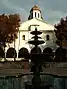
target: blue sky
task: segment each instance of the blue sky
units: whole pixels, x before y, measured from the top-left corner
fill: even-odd
[[[37,4],[40,8],[41,9],[44,20],[45,21],[50,24],[54,24],[59,22],[57,21],[59,21],[61,17],[63,17],[67,16],[67,0],[0,0],[0,14],[6,13],[7,14],[15,13],[19,13],[22,21],[26,21],[29,15],[29,13],[30,9],[35,5],[33,4]]]

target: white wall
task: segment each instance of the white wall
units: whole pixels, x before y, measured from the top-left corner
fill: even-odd
[[[30,34],[31,31],[20,31],[18,34],[18,39],[16,39],[15,44],[16,51],[18,52],[18,50],[19,50],[23,47],[25,47],[29,49],[30,49],[30,44],[28,44],[29,39],[30,40],[34,40],[30,38],[34,36],[35,35]],[[49,35],[50,36],[50,40],[48,41],[55,42],[55,38],[56,40],[55,35],[53,31],[52,32],[42,31],[44,32],[40,35],[39,35],[46,43],[46,35]],[[10,47],[14,47],[14,41],[11,45],[10,43]],[[22,36],[25,35],[25,40],[22,40]],[[7,50],[9,47],[6,49]],[[55,43],[54,42],[54,44],[55,44]]]

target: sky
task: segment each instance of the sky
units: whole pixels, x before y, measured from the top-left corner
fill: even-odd
[[[18,13],[19,14],[21,18],[21,22],[23,22],[27,20],[28,18],[30,9],[35,5],[33,4],[37,4],[40,9],[41,9],[42,15],[44,19],[44,21],[50,24],[54,24],[53,25],[58,23],[60,20],[60,19],[65,17],[66,15],[67,17],[67,0],[0,0],[0,14],[4,14],[2,13],[7,14],[11,14]]]

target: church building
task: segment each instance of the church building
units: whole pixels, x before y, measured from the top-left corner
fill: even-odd
[[[6,53],[7,51],[10,47],[16,48],[15,49],[17,53],[17,57],[18,57],[18,53],[21,48],[27,48],[29,52],[30,52],[30,51],[33,47],[33,45],[29,44],[28,41],[31,40],[32,34],[31,36],[30,32],[35,30],[35,28],[38,28],[36,29],[40,31],[43,33],[39,36],[41,36],[42,40],[44,40],[45,43],[40,45],[39,45],[41,49],[42,50],[47,47],[49,47],[53,49],[53,51],[56,47],[56,39],[54,30],[55,30],[54,26],[49,24],[44,21],[40,8],[36,5],[35,5],[31,8],[30,13],[28,19],[28,20],[22,23],[19,28],[18,37],[15,42],[14,41],[11,45],[10,43],[8,47],[6,47]]]

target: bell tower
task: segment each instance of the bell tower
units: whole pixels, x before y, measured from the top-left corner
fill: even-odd
[[[40,19],[44,19],[42,17],[40,8],[36,5],[34,5],[30,11],[30,16],[29,14],[28,20],[35,18]]]

